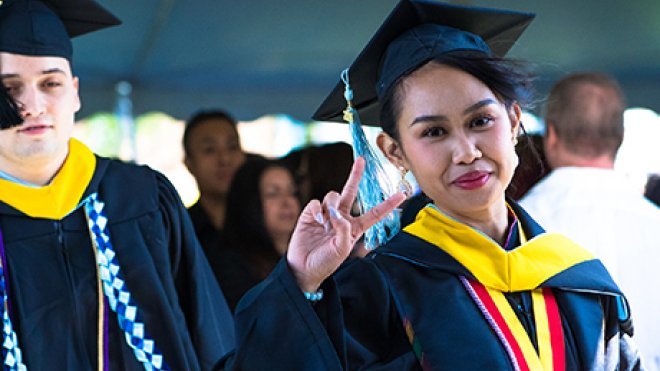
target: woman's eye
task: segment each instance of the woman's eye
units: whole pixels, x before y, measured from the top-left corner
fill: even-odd
[[[278,198],[283,193],[277,190],[268,190],[264,192],[263,197],[263,198],[267,199]]]
[[[489,116],[481,116],[471,121],[470,124],[471,127],[483,127],[489,125],[493,120],[493,118]]]
[[[445,134],[445,130],[440,127],[430,127],[426,129],[425,129],[422,134],[425,137],[437,137],[442,135]]]

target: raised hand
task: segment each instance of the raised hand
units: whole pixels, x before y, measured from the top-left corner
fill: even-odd
[[[364,159],[358,158],[354,163],[347,181],[341,193],[329,192],[325,197],[322,203],[317,200],[310,201],[304,209],[294,230],[287,252],[287,261],[302,291],[312,292],[316,291],[324,280],[331,275],[348,256],[354,244],[367,229],[384,217],[405,200],[405,195],[401,192],[393,195],[363,215],[356,217],[350,216],[350,210],[357,195],[359,183],[365,166]]]

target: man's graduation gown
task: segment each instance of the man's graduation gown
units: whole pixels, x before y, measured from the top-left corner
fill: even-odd
[[[43,199],[17,201],[11,197],[21,195],[20,186],[6,180],[0,181],[0,228],[5,247],[9,311],[26,367],[31,370],[91,370],[97,368],[99,329],[96,265],[85,214],[78,202],[95,192],[104,203],[111,238],[128,288],[137,305],[147,332],[162,353],[171,370],[228,369],[286,369],[300,369],[333,363],[323,357],[337,359],[331,343],[326,337],[320,344],[310,340],[311,332],[307,326],[295,326],[313,321],[317,332],[324,330],[314,311],[308,308],[304,322],[296,309],[307,305],[285,263],[264,286],[268,287],[239,318],[238,344],[236,345],[233,320],[196,238],[188,215],[175,190],[164,176],[144,166],[136,166],[95,156],[79,142],[72,139],[70,155],[61,172],[68,179],[55,178],[56,188],[65,183],[68,197],[53,189],[37,196]],[[105,320],[109,370],[143,370],[119,327],[116,314],[108,309]],[[286,345],[287,353],[273,351],[271,344]],[[32,214],[53,214],[46,217],[28,216],[26,211]],[[63,211],[67,202],[72,206],[69,212]],[[79,161],[81,150],[88,160]],[[273,331],[284,326],[287,331]],[[72,196],[75,200],[61,201]],[[294,301],[289,295],[297,295]]]

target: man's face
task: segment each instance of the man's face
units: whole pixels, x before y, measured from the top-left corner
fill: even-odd
[[[236,127],[228,121],[221,119],[206,119],[191,130],[189,141],[190,150],[184,162],[196,180],[201,194],[203,195],[226,196],[235,172],[246,161],[246,156],[241,147],[240,141]]]
[[[47,161],[54,158],[64,158],[68,150],[68,142],[73,128],[75,113],[81,108],[78,93],[78,79],[73,77],[68,60],[58,57],[27,56],[3,52],[0,52],[0,76],[2,83],[20,107],[20,113],[24,121],[22,125],[0,131],[0,169],[6,164],[16,165],[33,160]]]

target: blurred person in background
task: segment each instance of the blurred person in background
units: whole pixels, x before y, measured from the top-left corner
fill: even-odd
[[[291,234],[295,226],[301,208],[296,185],[292,174],[288,168],[275,161],[263,159],[246,162],[236,173],[227,197],[226,223],[220,246],[209,256],[209,260],[232,311],[239,300],[246,291],[267,277],[281,257],[285,255]]]
[[[191,118],[187,120],[183,136],[184,158],[185,165],[196,180],[200,195],[199,200],[188,209],[191,218],[198,238],[206,254],[219,245],[225,220],[225,213],[229,188],[235,172],[246,160],[248,156],[242,149],[236,120],[225,111],[217,110],[210,110],[196,112]]]
[[[520,203],[549,231],[565,234],[600,258],[615,278],[631,304],[635,331],[635,339],[649,367],[657,368],[660,364],[660,343],[656,338],[660,331],[660,317],[657,313],[660,303],[657,285],[660,280],[660,270],[656,268],[660,259],[660,209],[645,198],[636,186],[614,169],[615,158],[624,136],[623,114],[626,107],[623,93],[619,85],[611,76],[596,72],[573,73],[557,81],[548,95],[545,117],[546,129],[544,140],[545,155],[552,171],[528,192]]]

